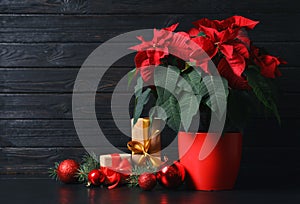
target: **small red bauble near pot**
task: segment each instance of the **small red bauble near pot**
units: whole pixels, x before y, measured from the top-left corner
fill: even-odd
[[[74,161],[76,160],[67,159],[67,160],[62,161],[58,166],[56,170],[57,175],[59,180],[64,183],[72,183],[76,181],[76,176],[79,166],[78,162]]]
[[[141,189],[146,190],[148,191],[153,189],[156,185],[157,182],[156,177],[153,173],[150,173],[146,172],[142,174],[141,174],[138,179],[138,183]]]
[[[99,186],[101,184],[105,181],[105,176],[102,172],[102,171],[98,169],[93,169],[95,170],[91,170],[88,175],[88,182],[87,186],[90,186],[91,184],[95,186]]]
[[[163,186],[167,188],[173,189],[179,187],[183,182],[185,178],[185,170],[184,168],[179,162],[175,161],[172,165],[163,167],[161,169],[157,174],[156,176],[159,183]]]

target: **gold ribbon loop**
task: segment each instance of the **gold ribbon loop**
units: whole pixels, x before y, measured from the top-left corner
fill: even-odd
[[[129,141],[127,144],[128,149],[133,152],[132,153],[133,155],[136,154],[140,154],[141,156],[138,162],[138,164],[144,163],[143,162],[148,158],[153,165],[153,166],[158,167],[163,163],[160,159],[155,157],[148,153],[151,143],[151,139],[149,139],[144,141],[144,144],[141,143],[137,141]],[[159,134],[159,130],[156,130],[152,135],[150,138],[152,138],[158,135]]]

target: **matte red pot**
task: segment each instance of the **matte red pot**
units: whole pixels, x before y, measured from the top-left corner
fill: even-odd
[[[210,191],[211,190],[226,190],[233,189],[238,173],[240,165],[242,145],[242,137],[241,133],[224,133],[221,137],[213,151],[208,156],[202,160],[199,160],[199,154],[206,136],[208,141],[212,140],[207,133],[195,133],[178,132],[178,146],[180,162],[185,167],[187,174],[186,182],[189,189]]]

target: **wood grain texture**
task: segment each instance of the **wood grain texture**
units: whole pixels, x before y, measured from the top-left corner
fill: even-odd
[[[0,67],[0,92],[11,93],[73,93],[74,84],[79,70],[79,68],[17,68],[1,69]],[[91,80],[100,81],[97,91],[103,93],[108,93],[113,92],[116,85],[132,68],[126,67],[120,67],[118,68],[109,68],[104,75],[101,80],[99,79],[93,74],[96,68],[90,68],[90,72],[89,79]],[[127,89],[125,86],[124,91],[125,93]],[[85,84],[90,82],[86,81]]]
[[[274,13],[278,12],[283,13],[299,12],[299,5],[294,2],[287,3],[281,0],[273,0],[270,4],[270,0],[247,0],[243,1],[235,0],[230,1],[222,0],[191,0],[187,1],[183,0],[171,1],[160,1],[146,0],[142,1],[134,0],[107,0],[103,1],[93,0],[2,0],[0,3],[0,13],[32,13],[61,14],[61,13],[68,14],[111,14],[120,13],[124,14],[147,13],[206,13],[204,14],[213,13],[257,13]]]
[[[100,43],[40,43],[36,44],[8,43],[2,43],[0,52],[0,67],[80,67],[92,51],[100,45]],[[289,66],[294,67],[300,66],[299,64],[300,52],[298,52],[298,47],[300,46],[300,42],[275,42],[273,43],[256,43],[257,46],[261,46],[268,50],[272,55],[279,56],[287,61]],[[131,54],[117,61],[112,65],[116,66],[129,67],[134,67],[134,54]],[[129,47],[132,42],[124,45],[112,44],[112,49],[117,49],[124,46]],[[111,64],[105,64],[103,61],[103,65],[111,66]]]
[[[0,138],[0,147],[81,147],[82,145],[75,129],[73,120],[0,120],[0,128],[2,131]],[[112,144],[116,146],[125,146],[130,139],[130,138],[122,133],[116,126],[113,120],[99,120],[101,127],[103,133]],[[129,135],[130,131],[130,121],[124,121],[122,126],[118,128],[126,129]],[[84,136],[91,138],[89,139],[98,140],[100,136],[95,136],[91,134],[88,134]],[[89,132],[88,128],[85,132]]]
[[[60,161],[67,158],[71,158],[80,161],[82,156],[86,151],[82,148],[0,148],[0,174],[47,174],[48,168],[52,167],[55,162]],[[293,155],[299,155],[300,151],[298,148],[265,148],[267,147],[260,148],[244,148],[241,167],[249,169],[247,170],[256,169],[256,174],[259,175],[263,172],[266,173],[269,171],[278,173],[283,172],[299,172],[300,167],[299,163],[295,163]],[[284,170],[281,171],[280,166],[285,166]]]
[[[0,156],[1,154],[0,161],[1,164],[0,169],[1,174],[27,174],[46,173],[50,167],[52,167],[55,162],[70,158],[80,161],[80,157],[81,158],[85,152],[83,148],[0,148]]]
[[[17,118],[28,119],[32,118],[37,119],[72,119],[72,94],[9,94],[5,95],[0,95],[0,104],[3,110],[0,113],[0,118],[5,119],[11,118],[9,119]],[[106,93],[100,94],[99,92],[96,96],[96,110],[97,116],[103,119],[106,118],[111,118],[111,94]],[[128,105],[124,104],[124,102],[119,99],[117,106],[115,106],[115,110],[117,111],[125,108],[128,109]],[[83,106],[78,109],[73,111],[80,111],[83,113],[87,112],[88,107]],[[120,114],[117,118],[127,118],[127,115]],[[82,97],[87,98],[87,94],[83,94]],[[120,97],[124,96],[129,94],[120,94]],[[79,118],[82,119],[91,119],[89,118]]]
[[[192,22],[204,17],[214,19],[223,19],[229,17],[229,14],[195,14],[157,15],[149,15],[141,14],[139,15],[105,15],[97,16],[91,15],[87,16],[61,15],[50,16],[42,15],[0,15],[1,20],[0,23],[0,42],[24,42],[28,43],[47,42],[104,42],[115,36],[131,31],[142,29],[162,28],[177,22],[181,23],[177,30],[183,30],[187,31],[193,27]],[[288,42],[299,41],[300,28],[294,26],[300,17],[300,13],[292,14],[284,14],[280,13],[270,14],[253,14],[249,13],[245,17],[261,21],[254,30],[249,32],[249,34],[254,42],[277,42],[275,41]],[[285,32],[289,32],[288,38]]]
[[[79,70],[79,68],[0,68],[0,93],[72,93],[73,91],[75,80]],[[115,87],[119,82],[121,78],[125,76],[133,67],[112,67],[108,69],[103,77],[100,81],[97,91],[103,93],[113,93]],[[300,67],[281,67],[282,76],[279,79],[280,83],[280,92],[285,93],[299,93],[300,89],[295,88],[300,86],[300,81],[297,79],[300,74]],[[96,76],[92,74],[95,68],[90,68],[90,80],[99,80]],[[128,92],[125,86],[122,92],[126,93]],[[84,83],[89,83],[88,81]]]
[[[12,0],[14,1],[8,0],[4,0],[0,2],[0,12],[3,13],[48,13],[46,14],[55,13],[64,13],[68,14],[70,13],[83,14],[87,12],[88,11],[87,4],[90,1],[82,0]]]
[[[1,48],[0,53],[0,67],[80,67],[84,61],[97,47],[101,45],[100,43],[41,43],[35,44],[5,43],[0,45]],[[134,55],[132,54],[117,61],[114,65],[119,66],[134,67]],[[112,49],[118,49],[120,45],[116,44],[112,44]],[[127,46],[129,47],[134,44],[131,43]],[[100,65],[103,62],[99,62]],[[103,64],[109,66],[111,65]]]
[[[72,94],[0,94],[0,104],[3,110],[0,113],[0,118],[3,119],[14,119],[12,118],[25,119],[72,119]],[[300,117],[300,112],[298,106],[300,102],[299,94],[282,94],[281,96],[282,100],[279,101],[279,111],[281,116],[295,118]],[[111,119],[111,93],[97,93],[95,107],[97,117],[101,119]],[[129,115],[119,111],[125,109],[131,112],[133,108],[133,103],[129,105],[124,103],[124,97],[132,96],[132,94],[121,93],[113,109],[118,112],[117,118],[122,119],[129,119]],[[82,106],[77,110],[73,110],[85,113],[90,109],[86,106]],[[89,114],[84,118],[78,118],[81,119],[90,119]],[[82,94],[82,98],[87,98],[87,95]]]
[[[75,129],[73,120],[35,120],[31,119],[25,120],[2,120],[0,122],[0,128],[2,132],[0,138],[0,147],[32,147],[81,147],[81,144]],[[248,147],[300,147],[300,135],[294,132],[294,127],[298,127],[300,124],[300,119],[282,118],[282,123],[280,127],[274,119],[254,118],[245,129],[243,133],[243,146]],[[117,128],[121,128],[130,133],[130,121],[123,121],[123,125],[117,127],[113,120],[99,120],[100,127],[107,138],[114,146],[124,146],[128,141],[130,139]],[[162,135],[162,145],[165,146],[174,138],[174,133],[166,130]],[[90,138],[93,136],[88,134],[86,136]],[[96,140],[100,137],[91,138]]]

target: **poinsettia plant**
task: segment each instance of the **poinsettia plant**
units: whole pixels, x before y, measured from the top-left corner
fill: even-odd
[[[134,122],[140,117],[144,106],[148,101],[151,94],[154,96],[156,105],[150,114],[151,117],[159,117],[165,120],[169,127],[176,131],[182,128],[187,132],[194,117],[198,110],[220,111],[223,105],[227,108],[226,123],[241,128],[245,125],[247,117],[250,113],[257,112],[256,104],[263,104],[265,112],[273,112],[276,118],[280,121],[276,103],[277,82],[276,78],[281,75],[278,65],[287,63],[279,58],[268,54],[264,49],[254,46],[246,31],[253,29],[259,22],[240,16],[233,16],[224,20],[211,20],[204,18],[192,23],[194,27],[187,32],[175,32],[178,23],[166,28],[153,30],[153,40],[147,41],[141,36],[137,37],[142,43],[130,48],[137,51],[135,62],[136,68],[129,73],[130,82],[133,76],[138,76],[135,91],[135,99]],[[158,69],[158,67],[166,67],[166,69]],[[162,107],[163,111],[156,107]],[[218,75],[213,68],[217,70]],[[142,88],[149,85],[147,88]]]

